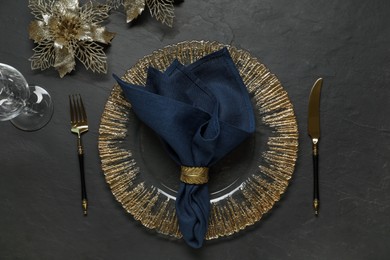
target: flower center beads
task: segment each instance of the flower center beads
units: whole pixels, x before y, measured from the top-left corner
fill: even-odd
[[[60,17],[57,23],[55,34],[59,37],[61,37],[67,41],[71,41],[71,40],[75,39],[78,34],[81,27],[80,25],[80,21],[79,17],[75,16],[67,16],[63,17]]]

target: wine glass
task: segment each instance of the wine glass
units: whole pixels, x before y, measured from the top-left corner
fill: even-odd
[[[46,125],[51,119],[53,112],[53,104],[50,95],[46,90],[39,86],[29,85],[23,75],[15,68],[6,64],[0,63],[0,121],[10,120],[14,126],[22,130],[29,131],[34,131],[39,129]]]

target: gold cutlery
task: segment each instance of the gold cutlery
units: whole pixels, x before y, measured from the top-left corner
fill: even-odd
[[[81,139],[82,134],[88,131],[88,125],[86,112],[81,97],[78,93],[77,95],[70,95],[69,98],[70,111],[71,123],[71,132],[77,135],[77,148],[79,161],[81,182],[81,188],[82,202],[83,214],[87,216],[88,210],[88,204],[86,186],[85,180],[84,163],[84,151]]]
[[[318,169],[318,165],[319,151],[318,146],[320,135],[320,97],[322,84],[323,80],[320,77],[314,84],[311,91],[309,99],[308,120],[308,133],[312,141],[313,165],[313,207],[317,217],[319,213],[319,190]]]

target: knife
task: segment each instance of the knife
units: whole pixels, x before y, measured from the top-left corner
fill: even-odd
[[[320,98],[321,90],[323,79],[319,78],[314,84],[311,91],[309,99],[308,116],[308,133],[312,141],[313,165],[313,185],[314,183],[313,192],[313,206],[316,217],[319,213],[319,192],[318,169],[318,165],[319,151],[318,146],[320,135]]]

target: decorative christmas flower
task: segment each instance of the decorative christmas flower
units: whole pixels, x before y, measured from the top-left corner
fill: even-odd
[[[80,7],[78,0],[29,0],[29,7],[37,20],[31,22],[29,28],[29,33],[30,37],[37,45],[34,49],[34,54],[30,59],[32,69],[39,69],[43,70],[52,66],[58,71],[61,78],[68,73],[75,69],[76,62],[76,58],[83,63],[86,68],[90,69],[94,72],[105,73],[107,72],[106,56],[102,44],[109,44],[116,33],[108,32],[104,26],[98,25],[106,19],[111,8],[107,5],[94,5],[91,1]]]
[[[150,12],[151,16],[156,18],[158,21],[171,27],[173,26],[174,10],[173,4],[175,0],[108,0],[108,5],[115,9],[122,5],[123,5],[126,11],[127,19],[128,23],[132,21],[136,18],[142,13],[145,8],[145,4],[147,6]]]

